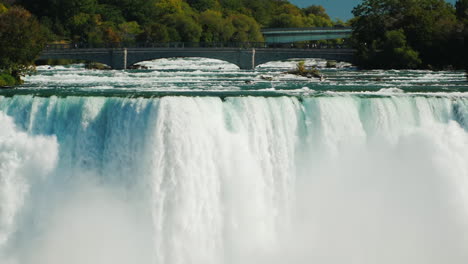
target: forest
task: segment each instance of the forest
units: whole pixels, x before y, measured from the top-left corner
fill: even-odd
[[[266,27],[303,27],[332,26],[333,22],[322,7],[317,6],[301,9],[284,0],[130,0],[17,0],[15,2],[31,12],[47,30],[49,40],[58,41],[65,40],[75,42],[93,43],[120,42],[251,42],[262,42],[263,37],[259,28]]]
[[[468,68],[468,0],[458,0],[454,6],[443,0],[365,0],[353,10],[354,17],[351,22],[353,29],[352,43],[357,52],[357,63],[361,68],[406,69],[412,69],[419,68],[440,70],[438,69]]]

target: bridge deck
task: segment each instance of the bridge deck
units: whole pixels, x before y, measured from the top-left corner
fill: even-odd
[[[286,45],[287,49],[282,45],[267,47],[269,45],[254,45],[258,47],[253,47],[252,43],[245,43],[244,47],[224,47],[220,46],[202,47],[192,47],[189,45],[180,45],[169,47],[155,47],[155,45],[144,47],[113,48],[105,47],[90,48],[89,46],[82,46],[70,44],[64,45],[49,45],[41,55],[39,59],[71,59],[93,61],[103,63],[108,65],[115,69],[125,69],[129,66],[139,62],[163,58],[182,57],[202,57],[223,60],[237,65],[242,69],[252,69],[261,64],[271,61],[287,60],[293,58],[321,58],[329,60],[345,61],[352,62],[353,58],[354,50],[340,46],[301,46],[301,47]]]
[[[337,39],[344,38],[349,38],[352,33],[352,27],[315,27],[311,28],[266,28],[261,30],[264,36],[266,41],[270,43],[287,43],[304,41],[319,40]]]

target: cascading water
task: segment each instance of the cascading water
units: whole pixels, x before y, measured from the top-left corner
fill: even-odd
[[[297,97],[164,97],[160,98],[50,97],[17,96],[0,98],[0,262],[9,264],[156,263],[174,264],[273,263],[439,264],[443,263],[460,264],[468,262],[468,97],[461,95],[427,96],[398,94],[387,96],[367,96],[347,94],[295,98]]]
[[[81,65],[49,67],[39,67],[38,74],[28,77],[21,89],[0,90],[0,264],[156,264],[255,264],[259,263],[384,264],[464,264],[468,262],[468,92],[463,72],[397,71],[358,71],[351,69],[322,69],[327,79],[321,82],[284,73],[295,62],[275,62],[252,71],[242,71],[231,65],[208,59],[168,59],[144,63],[150,70],[108,71],[85,70]],[[310,60],[305,63],[325,66],[325,62]]]

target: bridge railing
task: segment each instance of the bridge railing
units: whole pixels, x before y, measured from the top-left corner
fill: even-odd
[[[110,49],[133,48],[221,48],[259,48],[302,49],[340,49],[351,48],[346,44],[335,44],[313,43],[279,43],[257,42],[154,42],[156,43],[148,42],[127,43],[121,42],[114,43],[100,43],[96,44],[86,43],[46,44],[45,51],[52,51],[69,50],[78,49]]]

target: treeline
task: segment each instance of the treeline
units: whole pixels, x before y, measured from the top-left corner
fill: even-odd
[[[35,17],[31,13],[24,9],[19,7],[8,8],[0,2],[0,87],[7,86],[12,86],[21,83],[21,77],[33,71],[34,69],[34,60],[42,50],[47,41],[46,34],[46,30],[39,23]]]
[[[303,9],[299,8],[285,0],[138,0],[16,0],[15,4],[21,5],[37,17],[42,25],[48,29],[49,39],[57,41],[62,40],[87,43],[124,42],[257,42],[263,41],[263,37],[260,31],[261,27],[297,27],[332,26],[333,22],[321,6],[313,6]]]
[[[354,29],[352,42],[357,50],[358,65],[364,68],[424,68],[433,69],[456,68],[468,68],[468,0],[458,0],[454,6],[443,0],[364,0],[361,4],[354,8],[353,13],[355,17],[351,23]]]

